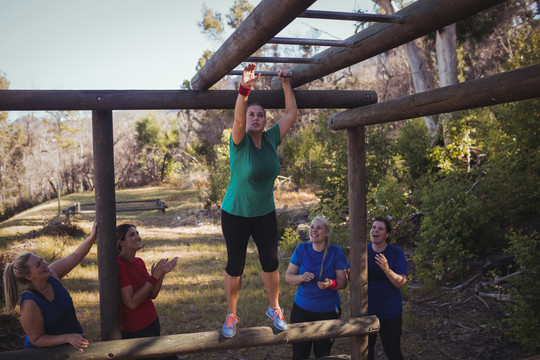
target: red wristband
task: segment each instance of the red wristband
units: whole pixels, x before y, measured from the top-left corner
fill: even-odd
[[[153,276],[151,276],[147,279],[147,283],[148,282],[153,286],[159,281]]]
[[[244,87],[241,83],[239,87],[238,93],[243,96],[249,96],[251,89],[250,87]]]
[[[337,288],[338,284],[339,283],[335,280],[331,279],[332,284],[328,287],[331,289],[335,290]]]

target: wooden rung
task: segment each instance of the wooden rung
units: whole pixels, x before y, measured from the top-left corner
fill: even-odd
[[[274,63],[290,63],[313,64],[318,64],[320,59],[314,58],[303,58],[281,57],[259,57],[253,56],[247,58],[244,62],[251,62]]]
[[[248,328],[239,328],[236,335],[229,339],[223,337],[220,331],[170,335],[155,337],[106,341],[90,343],[88,347],[82,353],[69,344],[53,348],[48,348],[21,350],[2,352],[2,359],[9,360],[16,360],[37,359],[44,360],[63,359],[78,360],[89,359],[98,360],[146,358],[219,351],[234,349],[275,345],[334,338],[363,336],[378,332],[380,325],[377,316],[366,316],[357,318],[321,321],[305,323],[289,324],[289,328],[285,331],[279,331],[272,327],[267,326]]]
[[[367,22],[395,23],[403,24],[404,20],[402,16],[398,15],[393,15],[371,14],[352,12],[338,12],[328,11],[310,10],[306,10],[301,14],[297,17],[309,18],[313,18],[333,20],[345,20]]]
[[[348,40],[343,40],[321,39],[294,38],[275,37],[268,41],[268,43],[280,44],[297,45],[324,46],[347,47],[353,47],[355,42]]]

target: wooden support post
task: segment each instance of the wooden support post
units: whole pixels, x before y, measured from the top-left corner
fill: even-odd
[[[329,118],[329,127],[334,130],[356,127],[362,125],[371,125],[455,111],[494,105],[503,103],[540,97],[540,63],[531,66],[461,83],[387,101],[334,114]]]
[[[206,90],[215,84],[238,65],[260,48],[269,40],[283,29],[299,15],[315,2],[315,0],[262,0],[254,9],[250,14],[199,71],[191,80],[191,85],[194,90]]]
[[[367,277],[367,254],[366,195],[367,191],[366,178],[365,126],[347,129],[348,141],[348,176],[349,198],[349,219],[350,251],[351,267],[350,271],[351,277],[350,281],[351,297],[350,303],[351,309],[351,316],[355,317],[366,316],[368,312]],[[351,360],[368,359],[368,336],[353,337],[351,348]]]
[[[0,111],[92,110],[154,110],[185,109],[234,109],[235,102],[238,95],[238,90],[213,90],[205,91],[183,90],[0,90]],[[353,108],[377,102],[377,93],[372,90],[294,90],[295,96],[298,108],[314,109],[319,108]],[[267,109],[284,109],[283,90],[278,90],[255,90],[250,93],[250,101],[259,103]]]
[[[185,334],[180,334],[157,337],[117,340],[92,343],[82,352],[69,345],[53,348],[48,348],[11,351],[2,353],[2,359],[9,360],[24,360],[29,359],[52,360],[62,359],[81,360],[91,359],[96,360],[125,359],[132,359],[221,351],[244,348],[285,344],[296,342],[309,341],[363,335],[375,333],[380,329],[379,320],[375,315],[361,318],[353,318],[345,320],[330,320],[304,323],[288,324],[289,328],[285,331],[278,331],[271,327],[239,328],[235,337],[227,339],[222,336],[220,331],[215,331]]]
[[[98,223],[98,238],[97,242],[98,254],[98,272],[100,303],[101,340],[121,339],[120,322],[120,297],[116,241],[115,236],[116,221],[115,200],[115,190],[114,171],[112,110],[93,111],[92,117],[95,193],[96,219]]]
[[[291,68],[294,75],[290,82],[293,88],[321,78],[327,75],[392,49],[477,13],[504,1],[505,0],[417,0],[394,14],[403,17],[403,24],[396,24],[380,23],[374,24],[347,39],[354,42],[355,46],[350,49],[330,48],[312,57],[320,59],[319,64],[308,64],[297,65]],[[275,77],[272,81],[272,87],[277,88],[281,83]]]

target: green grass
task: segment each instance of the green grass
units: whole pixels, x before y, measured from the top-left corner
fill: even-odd
[[[199,201],[196,191],[161,186],[116,191],[117,201],[141,199],[160,198],[169,206],[164,214],[157,211],[133,212],[120,212],[117,216],[117,224],[128,222],[137,226],[143,240],[144,247],[138,254],[145,262],[148,268],[161,258],[179,257],[178,266],[165,279],[159,295],[155,302],[160,319],[163,335],[212,331],[220,330],[226,315],[227,308],[223,285],[224,270],[226,263],[226,250],[219,223],[219,212],[210,218],[202,214],[203,204]],[[64,237],[44,237],[29,238],[29,234],[40,229],[52,219],[61,220],[57,215],[57,200],[52,200],[16,216],[0,224],[0,240],[2,249],[10,248],[5,253],[5,260],[11,261],[12,257],[25,251],[35,252],[50,261],[66,255],[75,249],[82,239],[72,239]],[[91,342],[100,340],[99,296],[97,260],[97,250],[95,245],[82,263],[63,279],[63,283],[72,296],[79,320]],[[250,242],[243,281],[243,285],[238,305],[239,327],[247,327],[271,325],[265,314],[268,303],[261,276],[261,270],[255,245]],[[187,358],[208,359],[242,358],[247,359],[281,359],[290,358],[290,345],[232,350],[222,354],[213,353],[192,355]],[[280,250],[281,297],[280,302],[288,319],[296,288],[286,284],[284,280],[291,252]],[[76,202],[94,202],[94,193],[80,193],[62,197],[61,207],[65,208]],[[90,231],[94,215],[84,215],[72,216],[72,222],[83,228],[87,235]],[[300,199],[307,202],[308,196],[304,194],[289,194],[283,197],[296,201]],[[344,339],[345,348],[341,353],[348,351],[349,341]],[[336,350],[340,346],[336,340]]]

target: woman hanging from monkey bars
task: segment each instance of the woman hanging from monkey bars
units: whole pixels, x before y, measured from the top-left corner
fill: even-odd
[[[236,325],[240,320],[237,316],[237,304],[241,287],[241,280],[245,264],[248,241],[251,236],[256,244],[262,269],[263,282],[268,296],[269,304],[266,315],[273,320],[275,327],[280,330],[288,329],[282,309],[279,305],[279,287],[277,223],[273,191],[274,182],[280,170],[277,148],[284,136],[289,132],[297,117],[297,104],[292,89],[288,70],[281,70],[278,75],[284,92],[285,102],[285,111],[277,123],[265,132],[265,126],[267,121],[264,108],[260,104],[248,103],[249,92],[262,75],[255,75],[255,64],[250,64],[244,69],[235,106],[233,129],[230,140],[230,181],[222,205],[222,229],[227,248],[227,261],[224,285],[228,308],[228,314],[222,329],[223,336],[230,338],[236,334]]]

